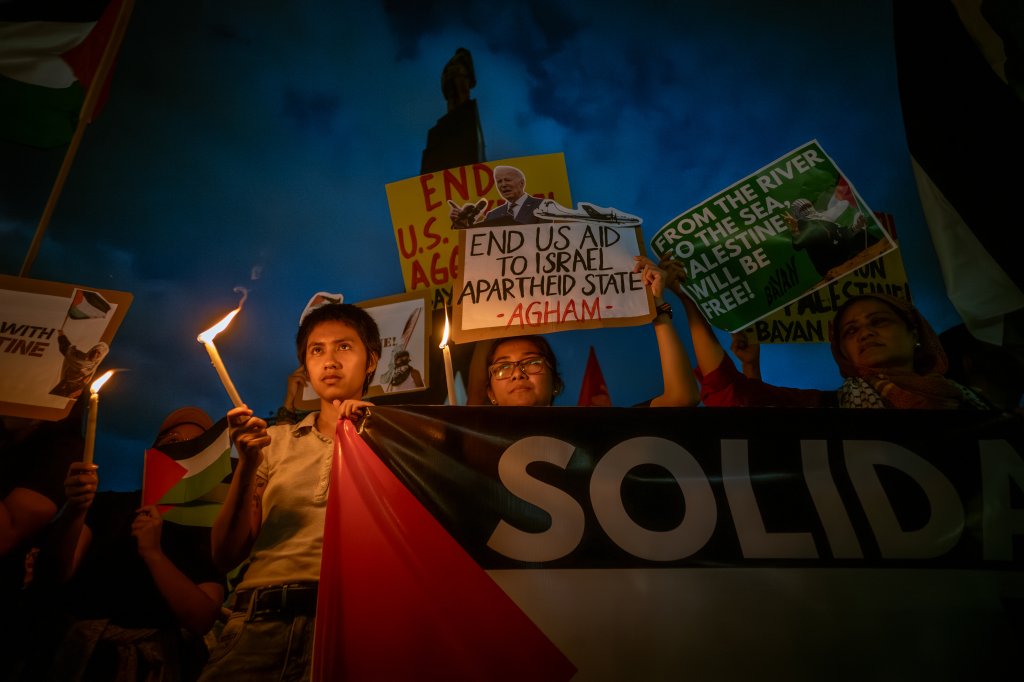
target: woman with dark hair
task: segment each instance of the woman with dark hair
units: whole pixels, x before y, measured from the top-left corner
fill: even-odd
[[[872,294],[849,298],[837,311],[830,329],[832,352],[844,382],[837,395],[840,407],[943,409],[975,408],[984,410],[987,406],[971,390],[945,377],[948,366],[947,358],[937,335],[921,314],[909,301],[883,294]]]
[[[354,305],[330,302],[316,307],[302,316],[296,339],[297,358],[320,402],[319,409],[311,412],[296,424],[269,425],[244,404],[227,412],[231,438],[239,456],[225,501],[212,529],[212,555],[215,563],[226,571],[248,562],[231,604],[231,612],[200,680],[306,679],[310,678],[323,538],[335,431],[339,418],[359,416],[370,403],[363,400],[381,356],[382,344],[377,323],[366,311]]]
[[[564,389],[564,384],[558,372],[557,359],[548,342],[541,336],[529,335],[497,339],[491,345],[486,357],[486,374],[476,365],[474,381],[485,381],[487,398],[491,405],[506,406],[551,406],[556,396]],[[661,363],[664,391],[646,404],[652,407],[687,407],[696,405],[700,399],[688,356],[671,320],[671,307],[663,300],[665,272],[645,256],[636,256],[634,271],[640,273],[644,284],[652,293],[657,312],[652,322],[655,331]]]
[[[498,339],[493,342],[486,357],[488,376],[486,392],[491,405],[514,406],[550,406],[556,397],[564,388],[564,384],[558,372],[557,359],[549,344],[543,337],[536,335],[528,335]]]
[[[945,377],[947,360],[938,337],[930,325],[909,301],[879,293],[852,297],[840,306],[829,326],[832,353],[844,382],[836,392],[775,386],[740,373],[725,352],[707,321],[679,284],[686,271],[676,260],[661,263],[669,274],[669,287],[680,297],[686,311],[697,361],[702,401],[708,406],[848,407],[855,408],[934,409],[987,409],[986,404],[967,388]]]

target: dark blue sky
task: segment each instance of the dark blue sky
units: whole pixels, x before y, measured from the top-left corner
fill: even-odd
[[[939,331],[960,321],[945,295],[911,172],[898,99],[889,2],[874,0],[858,4],[729,1],[713,3],[628,2],[416,3],[339,3],[319,0],[300,3],[138,3],[124,42],[107,107],[89,129],[30,276],[131,292],[136,298],[103,366],[128,369],[105,389],[97,442],[102,488],[131,489],[140,486],[142,453],[166,412],[183,404],[199,404],[217,418],[230,405],[195,335],[237,305],[237,286],[251,290],[244,312],[216,343],[242,397],[262,416],[277,411],[295,363],[293,339],[299,313],[311,294],[324,290],[344,293],[349,303],[399,293],[404,288],[384,185],[417,174],[427,131],[445,111],[440,72],[458,46],[472,51],[478,84],[471,95],[478,101],[488,160],[563,151],[574,200],[612,206],[643,217],[645,244],[666,221],[806,141],[817,138],[873,209],[894,215],[915,300]],[[660,392],[660,372],[650,327],[553,334],[567,386],[563,404],[574,404],[590,344],[595,346],[615,405],[632,405]],[[0,231],[3,273],[18,274],[61,157],[5,146]],[[762,360],[766,380],[787,385],[832,388],[840,382],[826,346],[766,346]]]

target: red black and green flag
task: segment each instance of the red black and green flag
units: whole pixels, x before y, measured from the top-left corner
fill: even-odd
[[[191,440],[169,444],[146,450],[143,480],[142,505],[158,505],[165,520],[191,526],[212,526],[226,496],[232,470],[230,442],[226,425],[226,418],[222,418],[201,436]]]

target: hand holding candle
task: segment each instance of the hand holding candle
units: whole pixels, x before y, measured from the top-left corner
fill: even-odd
[[[86,464],[92,464],[93,460],[96,428],[99,396],[99,390],[109,379],[113,374],[114,370],[109,370],[91,384],[86,427],[85,446],[82,461]]]
[[[443,338],[440,347],[442,350],[446,376],[448,399],[449,406],[457,404],[451,355],[447,342],[449,337],[449,322],[447,314],[447,310],[445,310],[445,325]]]
[[[217,372],[234,406],[239,408],[243,403],[227,371],[213,342],[215,336],[224,330],[241,309],[240,307],[232,311],[214,326],[197,336],[197,340],[204,345]]]

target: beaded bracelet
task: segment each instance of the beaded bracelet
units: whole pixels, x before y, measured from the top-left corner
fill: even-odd
[[[672,307],[668,302],[664,302],[656,306],[656,316],[667,315],[671,320],[672,316]]]

